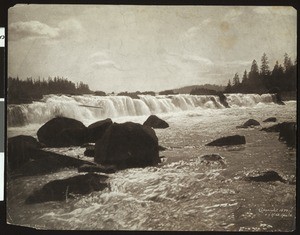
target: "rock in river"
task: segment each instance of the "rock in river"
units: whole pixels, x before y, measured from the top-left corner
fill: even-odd
[[[50,182],[46,184],[40,189],[33,192],[25,201],[27,204],[38,203],[49,201],[62,201],[73,197],[74,194],[82,194],[80,195],[88,194],[94,191],[99,191],[104,189],[109,186],[109,183],[105,181],[109,178],[107,176],[91,173],[83,175],[79,175],[72,177],[64,179],[56,180]]]
[[[169,124],[165,121],[159,118],[155,115],[150,115],[146,121],[145,121],[143,125],[148,126],[154,128],[162,128],[160,129],[168,128],[169,126]]]
[[[238,128],[246,128],[255,126],[259,126],[261,124],[259,122],[253,119],[250,119],[243,124],[244,125],[238,126],[236,127]]]
[[[276,122],[277,121],[276,117],[271,117],[266,119],[262,122]]]
[[[66,147],[74,145],[82,145],[84,142],[84,137],[86,129],[83,123],[77,120],[69,118],[63,117],[56,117],[47,122],[38,130],[37,134],[39,141],[49,147]]]
[[[247,143],[244,136],[237,135],[233,135],[233,136],[222,137],[211,142],[205,145],[208,146],[220,146],[235,145],[239,145]]]
[[[153,129],[150,127],[131,122],[127,122],[121,124],[115,123],[110,126],[106,131],[101,139],[96,142],[95,156],[94,160],[98,163],[105,165],[116,165],[118,169],[122,169],[130,167],[142,167],[156,165],[160,162],[158,147],[158,139]]]
[[[107,118],[107,119],[96,122],[88,126],[86,130],[86,142],[93,143],[94,143],[103,136],[104,133],[108,127],[112,124],[112,120],[109,118]]]
[[[14,170],[20,167],[24,164],[28,162],[31,157],[32,156],[35,149],[40,149],[41,145],[34,137],[30,136],[23,135],[19,135],[19,136],[12,137],[8,139],[8,163],[11,170]]]

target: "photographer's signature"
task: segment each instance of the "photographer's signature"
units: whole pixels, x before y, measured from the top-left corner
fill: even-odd
[[[293,212],[292,208],[259,208],[258,211],[268,217],[293,217]]]

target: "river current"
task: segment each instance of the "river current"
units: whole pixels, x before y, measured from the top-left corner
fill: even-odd
[[[79,174],[75,168],[67,168],[51,174],[13,179],[8,178],[7,187],[7,219],[9,223],[43,229],[120,230],[233,231],[291,231],[295,229],[296,197],[296,186],[279,182],[251,182],[245,180],[245,176],[268,170],[274,170],[287,180],[295,181],[296,173],[296,150],[289,148],[282,142],[278,140],[278,133],[267,133],[259,129],[275,124],[261,122],[269,117],[276,117],[279,122],[296,120],[296,101],[287,101],[285,105],[274,104],[272,95],[226,95],[230,108],[223,107],[216,96],[194,96],[186,95],[149,97],[143,95],[138,101],[127,97],[59,96],[52,95],[44,97],[42,101],[24,105],[9,105],[8,110],[8,137],[26,133],[35,137],[38,128],[57,114],[81,120],[85,125],[109,117],[115,122],[121,123],[127,121],[143,123],[150,114],[155,114],[169,123],[170,127],[166,129],[155,129],[160,144],[168,149],[160,153],[164,160],[158,167],[126,169],[110,175],[110,189],[81,196],[62,202],[49,202],[31,205],[23,203],[27,196],[47,182],[72,176]],[[204,146],[209,142],[217,138],[235,134],[244,135],[247,143],[242,146],[220,147]],[[200,156],[217,153],[224,158],[225,166],[215,162],[202,162]],[[84,149],[77,147],[52,149],[53,151],[83,156]],[[244,129],[235,128],[251,118],[262,123],[259,127]]]

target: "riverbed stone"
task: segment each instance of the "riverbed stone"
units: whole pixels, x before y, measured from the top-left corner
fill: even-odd
[[[150,115],[147,119],[143,124],[143,125],[148,126],[154,128],[161,129],[168,128],[169,126],[169,124],[165,121],[161,119],[155,115]]]
[[[118,169],[122,169],[132,167],[141,167],[157,165],[160,161],[158,147],[158,139],[154,131],[151,127],[146,126],[136,123],[131,122],[121,123],[122,124],[113,123],[106,131],[101,139],[96,142],[95,156],[94,160],[98,163],[104,165],[116,165]]]
[[[14,170],[20,167],[29,161],[35,149],[38,149],[42,147],[42,146],[34,137],[30,136],[23,135],[19,135],[19,136],[12,137],[8,139],[8,149],[7,147],[8,153],[8,163],[11,170]]]
[[[246,141],[245,136],[238,135],[234,135],[232,136],[228,136],[219,138],[205,145],[208,146],[222,146],[235,145],[239,145],[246,144]]]
[[[85,125],[81,122],[77,120],[71,118],[63,117],[56,117],[45,123],[37,132],[38,140],[42,143],[49,147],[64,147],[82,145],[84,142],[84,136],[86,129]]]
[[[28,204],[39,203],[50,201],[63,201],[74,197],[74,195],[83,195],[88,194],[94,191],[100,191],[108,187],[110,185],[107,181],[108,177],[103,175],[92,173],[81,175],[77,175],[69,178],[56,180],[50,182],[44,185],[42,188],[35,191],[24,201]]]
[[[110,118],[106,118],[108,119],[98,121],[88,126],[86,130],[86,134],[85,139],[86,137],[86,142],[93,143],[94,143],[103,136],[104,133],[109,126],[113,123],[111,119]]]
[[[239,126],[236,127],[238,128],[247,128],[257,126],[261,125],[260,124],[257,120],[253,119],[250,119],[246,121],[243,125]]]

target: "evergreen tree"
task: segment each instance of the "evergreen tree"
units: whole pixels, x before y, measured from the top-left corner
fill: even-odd
[[[240,81],[238,73],[236,73],[233,79],[233,86],[235,86],[235,87],[239,85],[240,83]]]
[[[226,85],[225,92],[227,93],[231,93],[232,91],[232,85],[230,79],[228,81],[227,87]]]
[[[288,54],[286,52],[284,55],[284,67],[285,71],[288,71],[293,65],[292,61]]]
[[[247,84],[248,77],[247,70],[245,70],[242,78],[242,84]]]
[[[261,62],[260,73],[262,76],[266,76],[270,75],[269,64],[269,63],[266,53],[264,53],[261,59]]]

